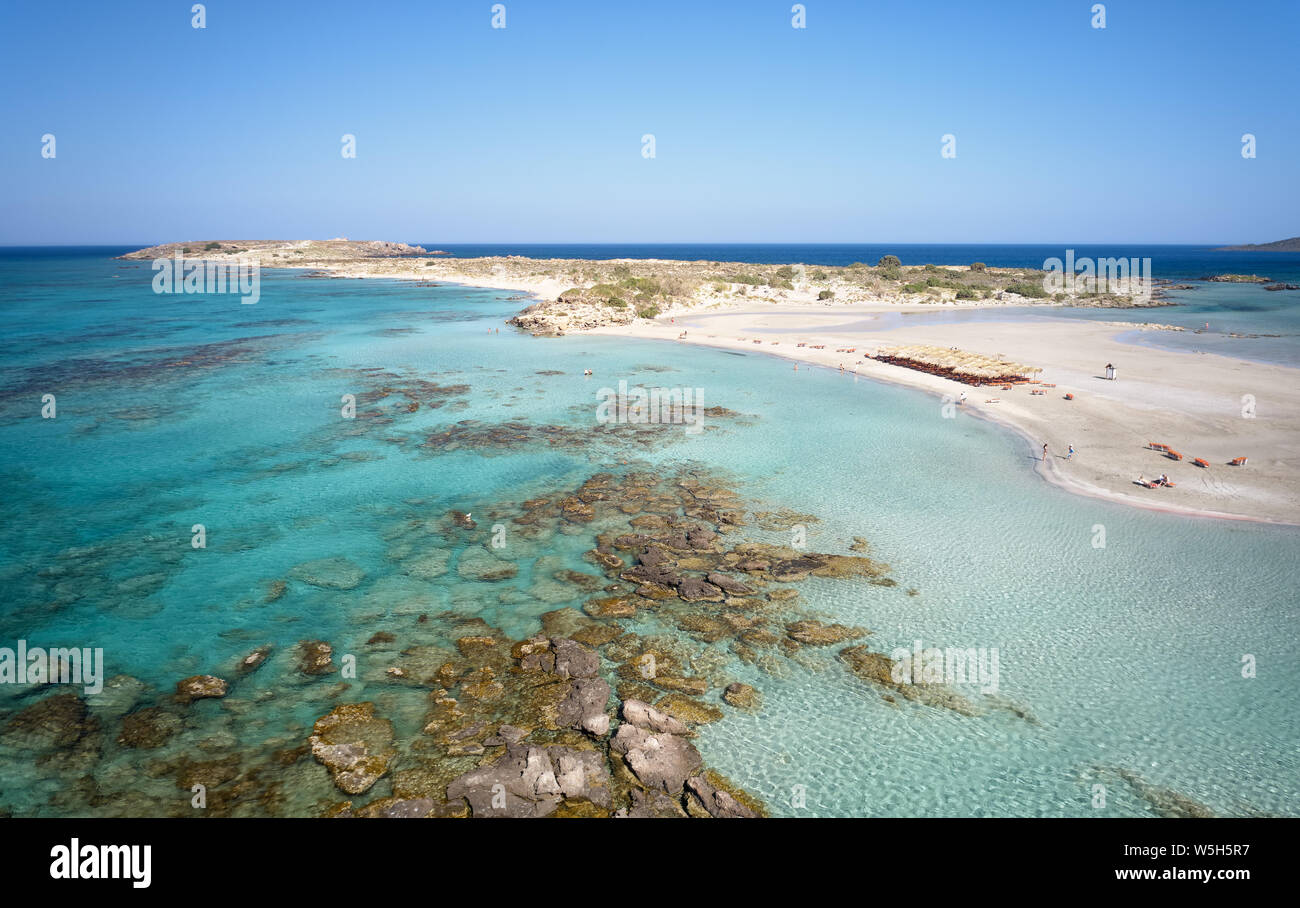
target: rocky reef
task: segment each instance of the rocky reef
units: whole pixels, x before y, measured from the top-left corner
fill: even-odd
[[[762,540],[818,521],[814,515],[753,505],[720,477],[692,467],[669,473],[632,467],[595,472],[579,483],[520,500],[427,514],[418,503],[384,535],[392,570],[379,578],[344,556],[306,560],[263,586],[257,595],[269,603],[297,595],[343,597],[358,609],[358,642],[306,637],[290,645],[250,644],[239,659],[178,679],[161,691],[125,674],[109,679],[98,696],[42,689],[5,702],[0,720],[0,758],[29,761],[49,787],[49,809],[98,815],[193,815],[196,801],[215,816],[446,817],[762,817],[769,809],[708,765],[697,743],[704,727],[736,714],[762,715],[761,675],[781,680],[797,667],[821,671],[852,671],[870,685],[923,705],[976,714],[965,698],[892,683],[887,658],[864,647],[869,629],[829,620],[802,605],[801,584],[863,584],[902,596],[886,565],[866,556],[866,540],[846,540],[846,552],[820,551]],[[476,614],[491,601],[555,603],[535,618],[532,633],[511,635]],[[365,605],[380,596],[389,619],[381,629],[364,628]],[[561,539],[591,567],[578,571],[549,552]],[[450,611],[419,590],[452,591]],[[494,548],[491,537],[504,526],[514,543]],[[268,726],[269,713],[311,718]]]

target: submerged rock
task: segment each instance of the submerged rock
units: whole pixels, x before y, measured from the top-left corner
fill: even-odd
[[[209,675],[195,675],[179,681],[176,686],[176,697],[180,702],[187,703],[200,699],[224,697],[228,693],[229,683],[223,679]]]
[[[504,580],[515,576],[519,570],[516,565],[497,557],[480,547],[475,546],[463,551],[457,566],[457,574],[465,580],[484,582],[494,582]]]
[[[350,590],[359,586],[365,577],[365,573],[358,565],[346,558],[338,557],[311,561],[295,566],[290,573],[290,577],[320,588],[338,590]]]
[[[597,618],[630,618],[636,616],[637,606],[634,600],[625,596],[609,596],[590,599],[583,605],[583,611],[590,616]]]
[[[267,644],[257,648],[241,660],[236,667],[237,674],[249,674],[261,667],[269,656],[273,649],[273,645]]]
[[[709,572],[706,576],[707,581],[727,593],[735,595],[748,595],[754,592],[753,588],[741,581],[718,572]]]
[[[20,711],[6,724],[0,737],[7,745],[36,749],[62,748],[70,746],[99,724],[89,715],[85,701],[75,693],[65,692],[44,698]]]
[[[873,684],[897,693],[906,699],[932,706],[949,709],[968,716],[980,715],[979,711],[971,701],[941,683],[906,682],[895,678],[911,677],[900,672],[899,663],[883,654],[870,651],[865,646],[859,645],[841,650],[839,656],[857,676]]]
[[[631,805],[615,812],[613,816],[619,818],[687,818],[687,814],[678,802],[661,791],[643,791],[635,788],[630,791]]]
[[[686,781],[688,812],[695,816],[695,807],[704,815],[715,818],[758,818],[760,813],[743,804],[728,792],[715,786],[704,774],[692,777]]]
[[[182,723],[178,715],[156,707],[148,707],[128,714],[123,717],[117,741],[119,745],[130,748],[149,749],[160,747],[181,729]]]
[[[403,569],[409,575],[421,580],[433,580],[448,573],[451,554],[448,550],[435,548],[427,551],[410,560],[403,562]]]
[[[332,661],[332,647],[329,643],[322,641],[304,641],[298,645],[300,656],[298,670],[304,674],[313,676],[328,674],[337,670]]]
[[[802,620],[787,625],[787,633],[790,638],[800,643],[815,646],[827,646],[867,636],[870,632],[860,627],[850,627],[839,624],[827,625],[815,620]]]
[[[673,693],[662,698],[655,704],[656,708],[684,722],[691,724],[705,724],[720,720],[724,717],[723,711],[715,706],[707,704],[681,693]]]
[[[309,742],[314,758],[328,769],[336,786],[348,794],[361,794],[371,788],[387,771],[395,755],[392,745],[394,737],[392,722],[374,715],[374,704],[369,702],[340,705],[316,721]]]
[[[759,691],[750,685],[737,682],[728,685],[723,694],[723,698],[726,703],[735,707],[752,710],[757,709],[761,706],[762,699]]]
[[[718,586],[700,578],[688,577],[681,580],[677,587],[679,597],[687,602],[700,601],[721,602],[726,598]]]

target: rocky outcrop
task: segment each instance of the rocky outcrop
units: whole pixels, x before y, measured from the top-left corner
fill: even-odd
[[[686,735],[690,733],[688,726],[678,719],[653,707],[641,700],[631,699],[623,701],[620,712],[621,716],[624,721],[649,732],[657,734]]]
[[[508,323],[530,332],[535,336],[557,336],[572,332],[578,332],[604,326],[628,324],[636,319],[636,313],[631,307],[617,308],[602,301],[561,299],[540,302],[526,308],[510,319]]]
[[[602,679],[590,678],[571,681],[566,698],[559,703],[557,715],[561,725],[578,728],[592,735],[601,736],[608,734],[611,722],[606,710],[607,705],[612,692],[610,685]]]
[[[755,810],[743,804],[730,793],[713,785],[705,775],[697,775],[687,780],[685,784],[687,795],[687,812],[693,816],[703,815],[714,818],[757,818],[761,815]]]
[[[680,792],[688,778],[698,772],[702,765],[702,759],[694,746],[683,736],[666,733],[653,733],[630,723],[625,723],[619,727],[611,741],[611,751],[621,756],[630,770],[645,787],[671,794]]]
[[[609,809],[612,805],[610,778],[603,759],[598,752],[558,745],[547,747],[511,744],[495,763],[464,773],[447,786],[448,800],[463,799],[467,801],[474,817],[542,817],[550,815],[566,800],[585,800],[598,807]]]
[[[392,745],[394,734],[392,723],[374,715],[374,704],[368,702],[341,705],[316,721],[309,743],[313,757],[328,769],[336,786],[347,794],[358,795],[370,789],[387,771],[395,755]]]
[[[176,686],[176,696],[179,701],[187,704],[197,699],[218,698],[224,697],[228,693],[229,685],[227,681],[211,675],[195,675],[179,681]]]

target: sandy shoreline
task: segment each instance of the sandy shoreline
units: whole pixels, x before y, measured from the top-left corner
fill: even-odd
[[[947,411],[985,417],[1013,430],[1028,441],[1036,457],[1046,441],[1049,459],[1033,466],[1045,478],[1073,492],[1145,508],[1194,516],[1300,524],[1300,411],[1290,391],[1300,385],[1300,370],[1242,361],[1215,355],[1166,351],[1120,343],[1113,336],[1130,327],[1070,320],[923,325],[874,330],[870,316],[898,307],[842,307],[820,312],[805,306],[761,306],[718,313],[677,310],[658,321],[595,329],[587,333],[672,341],[767,354],[863,377],[934,393],[936,418],[942,418],[943,405],[966,393],[966,403]],[[1029,393],[1033,385],[1008,390],[978,387],[863,358],[883,345],[916,343],[1000,354],[1042,367],[1041,381],[1056,384],[1040,396]],[[1166,472],[1175,488],[1146,489],[1132,483],[1140,474],[1149,479]],[[1167,444],[1185,454],[1179,463],[1145,447],[1150,440]],[[1243,395],[1253,395],[1255,417],[1243,417]],[[1107,362],[1119,367],[1115,382],[1102,377]],[[1250,458],[1246,467],[1229,467],[1226,462],[1241,455]],[[1206,469],[1191,463],[1198,456],[1211,464]],[[836,353],[836,349],[855,346],[856,353]],[[1069,445],[1077,452],[1066,460]]]
[[[1144,325],[1059,318],[891,326],[881,314],[1035,305],[1047,312],[1064,302],[1000,293],[973,300],[955,299],[950,289],[919,298],[854,270],[793,266],[787,287],[750,287],[706,277],[724,270],[724,263],[630,260],[459,259],[442,257],[374,256],[374,244],[341,241],[243,244],[266,268],[303,269],[336,278],[380,278],[448,283],[520,293],[546,304],[621,270],[639,270],[665,281],[679,280],[676,292],[658,297],[657,318],[587,300],[540,318],[541,333],[585,333],[683,343],[767,354],[935,394],[935,415],[976,416],[995,421],[1024,437],[1036,456],[1046,442],[1049,457],[1032,465],[1043,478],[1073,492],[1139,507],[1194,516],[1300,525],[1300,404],[1293,391],[1300,386],[1300,369],[1215,355],[1120,343],[1115,336],[1133,330],[1182,330],[1152,322]],[[883,346],[921,344],[1004,358],[1042,369],[1036,379],[1054,385],[1033,396],[1029,387],[977,387],[863,357]],[[1175,487],[1148,489],[1133,483],[1139,476],[1151,479],[1165,472]],[[1176,462],[1147,447],[1148,442],[1165,443],[1185,455]],[[173,253],[179,244],[138,251],[123,258],[142,258]],[[1106,363],[1116,364],[1118,381],[1103,378]],[[834,286],[833,300],[818,299],[824,286]],[[1246,467],[1228,466],[1229,460],[1245,456]]]

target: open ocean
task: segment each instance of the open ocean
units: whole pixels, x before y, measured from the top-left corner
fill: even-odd
[[[727,681],[759,688],[764,705],[699,726],[695,741],[705,761],[782,815],[1153,816],[1188,798],[1221,815],[1300,814],[1300,529],[1162,515],[1072,495],[1039,479],[1018,436],[975,418],[942,419],[931,396],[758,355],[595,337],[530,338],[503,325],[524,303],[509,292],[386,281],[306,279],[294,272],[264,270],[256,306],[226,295],[155,296],[148,263],[112,260],[128,248],[0,249],[0,307],[7,339],[0,365],[0,645],[103,647],[111,689],[61,713],[65,736],[23,719],[48,691],[0,683],[0,811],[18,816],[187,815],[193,773],[211,780],[212,800],[234,815],[317,815],[346,798],[302,748],[315,721],[341,702],[368,701],[397,728],[394,767],[356,805],[480,758],[447,757],[430,743],[430,687],[397,682],[388,667],[457,656],[457,638],[473,618],[516,640],[540,631],[544,614],[583,607],[602,573],[585,556],[600,535],[626,531],[631,511],[587,522],[529,523],[527,503],[569,494],[595,474],[612,473],[616,485],[710,482],[734,488],[749,518],[727,541],[788,542],[791,522],[804,527],[810,550],[842,554],[860,537],[897,585],[812,576],[767,619],[778,624],[811,616],[871,630],[863,642],[877,653],[914,645],[997,648],[1001,674],[996,698],[962,687],[980,715],[884,697],[835,657],[840,646],[757,653],[702,613],[687,620],[650,608],[620,625],[689,658],[715,706]],[[653,257],[842,265],[896,253],[904,262],[1038,267],[1066,246],[479,246],[421,243],[462,256]],[[1298,294],[1237,285],[1199,285],[1160,310],[1059,312],[1053,316],[1212,324],[1209,332],[1169,341],[1295,364]],[[618,384],[700,389],[707,405],[726,408],[698,435],[664,425],[652,439],[596,425],[598,391]],[[1182,281],[1229,270],[1300,282],[1300,254],[1217,253],[1200,247],[1082,247],[1077,255],[1152,256],[1155,276]],[[303,676],[294,655],[301,640],[322,640],[357,660],[356,678]],[[177,680],[199,672],[231,679],[230,695],[179,707],[170,697]],[[232,668],[256,646],[274,646],[264,667],[241,677]],[[495,580],[478,569],[486,553],[510,566]],[[356,395],[358,419],[339,418],[344,394]],[[451,509],[473,514],[474,531],[448,521]],[[57,419],[40,416],[45,394],[57,398]],[[494,525],[505,526],[505,547],[489,548]],[[192,547],[194,526],[205,527],[206,548]],[[1259,666],[1255,678],[1241,675],[1245,655]]]

